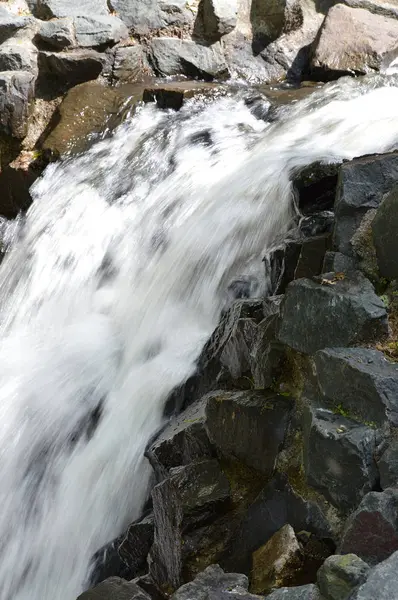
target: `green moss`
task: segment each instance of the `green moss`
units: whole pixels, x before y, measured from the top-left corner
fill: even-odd
[[[352,411],[347,410],[341,403],[333,408],[333,413],[339,415],[343,417],[375,429],[377,428],[377,424],[372,421],[367,421],[362,418],[359,414]]]

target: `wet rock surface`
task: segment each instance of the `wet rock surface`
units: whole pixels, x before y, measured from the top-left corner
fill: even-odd
[[[278,336],[279,341],[301,352],[311,354],[325,347],[348,346],[354,343],[371,342],[386,336],[388,332],[386,311],[383,303],[375,293],[372,284],[358,272],[343,276],[331,273],[314,280],[305,279],[294,281],[288,286],[282,306],[281,325]]]

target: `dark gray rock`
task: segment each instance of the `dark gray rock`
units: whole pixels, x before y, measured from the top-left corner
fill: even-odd
[[[150,574],[155,583],[161,587],[167,584],[176,590],[182,583],[182,565],[183,533],[215,519],[225,507],[230,497],[230,490],[228,481],[215,460],[205,460],[188,466],[180,467],[171,470],[171,477],[154,487],[152,493],[155,527],[154,543],[149,557]]]
[[[315,534],[321,539],[329,539],[333,537],[332,527],[325,516],[321,503],[306,499],[292,488],[286,476],[278,474],[261,492],[248,509],[221,561],[223,568],[247,573],[251,572],[251,556],[253,552],[263,545],[278,531],[287,523],[291,524],[295,531],[307,531]]]
[[[328,273],[333,272],[338,273],[342,272],[346,273],[356,269],[356,263],[354,258],[345,255],[339,252],[328,251],[325,254],[322,270],[323,273]]]
[[[335,209],[336,223],[334,233],[334,244],[336,249],[344,254],[352,256],[353,252],[351,241],[365,214],[368,210],[378,208],[384,195],[393,187],[398,178],[398,154],[392,154],[364,157],[346,163],[341,166],[336,197]]]
[[[0,46],[0,71],[25,71],[37,74],[37,48],[28,40],[17,40],[11,39]]]
[[[129,28],[134,34],[145,35],[154,30],[159,30],[174,26],[179,27],[188,26],[192,24],[194,19],[194,14],[187,6],[186,0],[110,0],[111,7]]]
[[[69,47],[75,45],[74,26],[74,22],[72,18],[62,18],[59,19],[43,22],[37,35],[38,40],[50,46],[61,50]]]
[[[121,83],[138,81],[151,74],[151,69],[148,62],[142,45],[137,44],[133,46],[121,47],[116,49],[113,67],[113,77]]]
[[[381,276],[388,278],[398,278],[398,186],[395,186],[393,190],[385,196],[377,212],[372,224],[373,241],[376,249],[377,261]]]
[[[308,484],[319,490],[337,507],[345,511],[354,509],[365,494],[372,490],[377,483],[378,475],[376,464],[374,459],[375,443],[375,432],[368,427],[359,425],[350,420],[323,409],[309,408],[304,429],[305,470]]]
[[[220,79],[224,78],[228,76],[228,69],[219,43],[213,45],[209,47],[198,44],[190,40],[182,40],[170,37],[155,38],[150,42],[149,49],[152,63],[157,74],[161,76],[166,76],[183,74],[189,77],[210,80],[215,78]]]
[[[382,425],[387,419],[394,425],[398,425],[398,364],[389,362],[383,353],[369,348],[336,348],[320,351],[315,356],[315,363],[319,386],[322,393],[335,406],[339,405],[347,412],[363,422],[373,422],[378,425]]]
[[[340,164],[327,164],[316,162],[304,168],[296,174],[293,180],[293,185],[298,197],[298,205],[301,212],[306,215],[319,211],[331,210],[334,206]]]
[[[312,584],[296,587],[287,587],[281,588],[275,591],[266,597],[266,600],[323,600],[317,587]]]
[[[247,593],[249,583],[246,575],[231,573],[226,573],[217,565],[211,565],[191,582],[184,585],[172,596],[172,600],[206,600],[210,598],[216,600],[228,600],[228,598],[240,600],[256,600],[257,597]]]
[[[288,287],[282,306],[281,324],[278,335],[279,341],[303,353],[312,354],[325,347],[346,346],[363,342],[371,342],[384,337],[389,333],[385,305],[375,293],[372,284],[359,272],[353,272],[343,277],[328,274],[316,280],[303,279],[292,282]]]
[[[72,2],[69,0],[31,0],[31,9],[34,15],[39,18],[45,20],[55,18],[69,17],[76,16],[86,15],[105,16],[109,14],[107,0],[81,0],[78,2]]]
[[[125,24],[119,18],[112,16],[99,16],[76,16],[74,20],[76,38],[78,46],[83,47],[93,47],[118,43],[120,40],[128,38],[129,33]]]
[[[223,36],[233,31],[237,23],[238,7],[237,0],[205,0],[203,8],[204,22],[204,26],[206,38],[213,41],[218,40]]]
[[[355,592],[350,600],[394,600],[397,598],[398,580],[398,552],[396,552],[386,560],[377,565],[371,572],[366,582]]]
[[[39,52],[39,78],[40,86],[55,88],[60,91],[68,89],[83,82],[95,79],[99,76],[103,69],[105,61],[104,56],[93,50],[77,50],[66,52],[49,52],[45,51]]]
[[[29,105],[34,96],[35,74],[23,71],[11,71],[0,73],[0,132],[21,139],[27,134],[27,122],[29,114]]]
[[[38,26],[35,18],[26,16],[24,17],[18,17],[10,13],[5,8],[0,14],[0,44],[4,42],[11,37],[17,37],[21,39],[33,37],[35,31]]]
[[[249,466],[267,475],[271,475],[274,469],[277,455],[283,444],[293,405],[292,399],[272,393],[265,393],[261,391],[225,392],[212,392],[207,398],[206,423],[210,438],[223,455],[234,457]]]
[[[143,591],[136,583],[124,581],[124,580],[117,577],[113,577],[97,585],[96,587],[89,590],[80,595],[77,600],[139,600],[151,600],[150,596]]]
[[[344,530],[339,549],[340,554],[354,553],[371,565],[381,562],[398,550],[398,489],[388,489],[383,492],[370,492],[362,500],[358,508],[347,521]]]
[[[94,565],[92,569],[91,585],[95,585],[110,577],[115,576],[130,580],[145,572],[147,567],[146,560],[154,540],[154,526],[153,515],[151,514],[142,519],[131,524],[126,532],[96,553],[93,558]]]
[[[211,457],[213,454],[213,449],[211,444],[205,427],[207,398],[203,398],[193,404],[170,422],[170,423],[157,438],[155,442],[147,449],[146,455],[150,461],[158,477],[161,479],[167,476],[168,472],[171,468],[188,464],[202,458]]]
[[[318,572],[317,579],[321,593],[326,600],[348,600],[353,590],[366,581],[370,569],[369,565],[357,556],[353,554],[337,555],[328,557],[323,565]]]
[[[383,490],[390,487],[398,487],[398,441],[394,439],[390,442],[388,447],[382,455],[378,463],[379,473],[380,471],[380,484]]]

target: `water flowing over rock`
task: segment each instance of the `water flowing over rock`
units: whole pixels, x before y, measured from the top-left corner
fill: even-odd
[[[386,309],[366,278],[357,275],[290,282],[279,317],[280,299],[262,299],[270,290],[262,259],[281,244],[298,224],[292,179],[307,166],[321,161],[338,163],[361,155],[389,151],[396,145],[398,90],[395,78],[376,77],[365,81],[348,79],[325,88],[262,119],[254,114],[245,89],[211,98],[201,97],[184,102],[179,111],[158,110],[152,102],[125,113],[119,128],[106,130],[86,151],[50,165],[32,189],[33,205],[10,229],[2,222],[5,255],[0,270],[0,403],[1,407],[0,534],[1,539],[0,596],[6,600],[74,600],[82,593],[93,597],[99,591],[84,591],[89,585],[93,556],[140,519],[145,506],[154,515],[154,544],[150,552],[150,571],[131,583],[103,581],[100,593],[115,595],[115,588],[126,588],[129,594],[150,594],[157,582],[170,594],[215,562],[250,574],[252,555],[288,522],[299,540],[311,534],[332,552],[339,541],[342,522],[335,508],[305,481],[302,454],[303,375],[317,387],[311,356],[304,356],[334,344],[370,343],[387,332]],[[215,360],[226,372],[222,393],[232,399],[206,413],[206,424],[199,419],[200,440],[205,428],[211,441],[211,456],[199,457],[183,444],[197,438],[184,426],[181,456],[176,438],[173,461],[187,464],[171,466],[161,457],[163,472],[149,499],[153,473],[143,453],[152,437],[166,425],[165,405],[196,374],[202,351],[223,316],[229,324]],[[79,60],[85,65],[87,78],[103,72],[116,52],[74,49],[39,51],[39,83],[44,74],[53,74],[66,89],[81,79]],[[250,598],[246,576],[231,576],[212,570],[202,593],[222,598]],[[195,54],[197,45],[213,54],[216,50],[185,39],[177,43],[190,47],[186,62],[211,79],[221,72],[221,60],[211,72],[207,61]],[[395,540],[394,494],[386,491],[388,511],[380,501],[372,509],[382,527]],[[344,531],[344,552],[357,525],[375,535],[372,518],[360,520],[356,511]],[[290,290],[299,290],[314,308],[306,327],[300,302],[287,311]],[[325,317],[333,303],[348,310],[334,334]],[[236,372],[253,369],[254,355],[265,361],[264,375],[257,364],[254,377],[237,388]],[[276,343],[284,358],[284,372],[275,374],[268,364]],[[308,581],[286,592],[292,597],[316,596],[316,587]],[[228,421],[235,438],[209,424],[210,412],[218,422]],[[272,431],[260,409],[260,396],[263,410],[272,414],[276,428]],[[198,389],[182,403],[185,410],[202,394]],[[368,512],[369,492],[361,502],[360,514]],[[242,431],[233,420],[233,407],[242,417]],[[271,404],[267,405],[270,390],[253,389],[261,382],[271,388]],[[219,381],[213,380],[207,392],[220,388]],[[249,456],[250,435],[257,456]],[[153,45],[157,37],[139,43]],[[261,424],[255,426],[252,408]],[[377,558],[387,556],[384,547]]]

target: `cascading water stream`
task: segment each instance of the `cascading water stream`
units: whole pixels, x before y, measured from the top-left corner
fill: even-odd
[[[0,380],[0,600],[74,600],[86,584],[91,556],[140,513],[147,491],[149,472],[142,455],[147,441],[161,424],[163,408],[169,393],[192,374],[198,354],[217,323],[226,298],[226,289],[234,277],[261,269],[261,257],[291,226],[293,211],[291,173],[316,160],[334,161],[395,148],[398,144],[398,78],[371,77],[366,81],[345,80],[326,87],[309,98],[280,112],[279,119],[269,124],[255,118],[241,98],[224,97],[211,101],[192,101],[178,113],[160,112],[149,105],[84,154],[49,167],[33,188],[34,203],[15,235],[12,247],[1,267]]]

